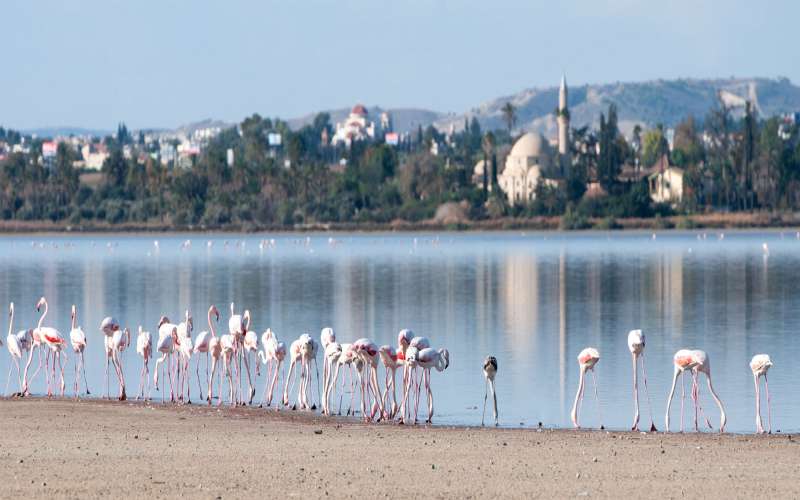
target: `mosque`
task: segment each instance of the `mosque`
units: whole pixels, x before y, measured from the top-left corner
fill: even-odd
[[[524,204],[534,199],[536,188],[539,183],[556,187],[566,176],[570,167],[569,127],[568,94],[566,79],[562,76],[559,92],[557,115],[558,134],[556,144],[552,146],[539,132],[527,132],[517,139],[505,161],[505,168],[498,176],[499,186],[506,195],[510,204]],[[484,168],[481,162],[476,168],[476,178],[478,168]],[[483,175],[482,169],[479,178]]]

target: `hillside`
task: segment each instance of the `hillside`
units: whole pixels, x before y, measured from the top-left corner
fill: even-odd
[[[569,87],[569,102],[572,128],[598,124],[600,112],[606,112],[610,103],[616,103],[622,132],[629,133],[637,122],[649,127],[661,123],[670,128],[690,114],[701,119],[719,103],[718,93],[723,90],[722,95],[729,104],[741,102],[745,99],[755,100],[761,116],[766,117],[786,112],[800,112],[800,88],[784,78],[775,79],[759,78],[732,78],[728,79],[695,79],[657,80],[649,82],[597,84]],[[434,124],[441,130],[447,130],[452,122],[457,129],[463,126],[464,120],[476,117],[484,128],[505,128],[500,109],[509,101],[517,108],[517,128],[538,131],[548,136],[556,135],[556,125],[554,113],[558,97],[558,88],[554,86],[546,88],[531,88],[509,96],[500,97],[482,104],[468,112],[438,120]]]

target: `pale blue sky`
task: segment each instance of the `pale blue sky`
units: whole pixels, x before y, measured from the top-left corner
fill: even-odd
[[[263,1],[157,0],[6,0],[0,6],[2,54],[0,77],[0,124],[20,128],[68,125],[108,129],[124,119],[130,127],[170,127],[208,117],[236,121],[255,111],[267,116],[293,117],[326,108],[345,107],[357,102],[388,107],[417,107],[460,112],[488,99],[530,87],[556,85],[563,69],[570,84],[682,77],[783,76],[800,83],[800,67],[794,54],[800,13],[800,1],[692,0],[652,1],[618,0],[542,1],[528,0],[306,0]]]

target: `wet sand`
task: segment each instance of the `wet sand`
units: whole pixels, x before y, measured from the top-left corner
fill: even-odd
[[[544,498],[591,497],[724,498],[753,496],[787,499],[800,496],[800,437],[785,435],[650,434],[623,432],[406,426],[390,424],[367,425],[350,420],[325,418],[305,412],[153,405],[92,401],[31,399],[0,400],[0,495],[4,497],[49,497],[228,498],[280,496],[378,498],[488,498],[495,497]]]

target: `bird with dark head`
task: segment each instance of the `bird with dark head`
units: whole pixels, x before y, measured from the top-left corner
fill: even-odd
[[[482,421],[482,426],[484,425],[486,405],[490,388],[493,398],[493,413],[496,427],[498,424],[498,419],[497,400],[494,383],[498,366],[497,359],[493,356],[487,356],[484,361],[483,366],[483,371],[486,382],[484,402]]]

